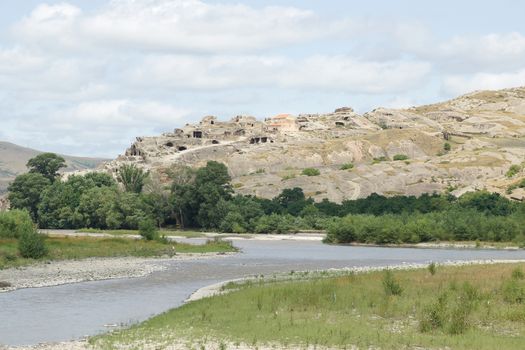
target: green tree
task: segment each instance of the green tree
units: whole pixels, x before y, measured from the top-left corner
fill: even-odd
[[[84,226],[88,227],[104,229],[107,228],[116,229],[121,227],[123,220],[121,213],[113,210],[114,204],[118,199],[118,193],[116,189],[107,187],[96,187],[86,191],[81,197],[76,212],[81,215]]]
[[[300,188],[296,187],[291,189],[285,189],[274,199],[281,207],[284,213],[287,213],[293,216],[299,216],[299,215],[306,205],[313,203],[312,199],[306,200],[303,190]]]
[[[29,169],[29,173],[37,173],[41,174],[52,182],[56,179],[58,175],[58,171],[62,168],[66,167],[65,159],[63,157],[59,156],[54,153],[43,153],[29,160],[26,165]]]
[[[180,228],[184,228],[186,225],[190,225],[194,223],[193,220],[198,210],[198,202],[196,202],[195,175],[196,171],[191,168],[186,166],[175,166],[170,168],[167,172],[168,177],[172,180],[170,200],[172,207],[174,216],[177,223]]]
[[[9,192],[8,197],[11,207],[15,209],[25,209],[30,213],[33,220],[37,222],[38,216],[38,207],[40,200],[41,193],[50,185],[51,181],[43,175],[39,173],[27,173],[16,177],[14,181],[9,185],[8,190]]]
[[[213,161],[209,161],[206,166],[197,170],[195,178],[195,190],[199,205],[197,216],[197,222],[201,227],[212,228],[217,228],[220,222],[227,212],[227,209],[224,202],[230,201],[233,190],[230,183],[231,179],[228,173],[228,169],[224,164]]]
[[[68,177],[66,182],[56,181],[42,192],[38,209],[38,220],[40,227],[53,228],[79,228],[84,226],[83,217],[77,212],[80,202],[81,196],[89,190],[93,188],[107,187],[116,189],[116,183],[109,174],[101,173],[90,173],[83,176],[74,175]]]
[[[118,181],[123,184],[124,188],[126,192],[141,193],[144,186],[145,182],[149,175],[149,171],[147,172],[133,164],[124,164],[118,169],[117,174]]]

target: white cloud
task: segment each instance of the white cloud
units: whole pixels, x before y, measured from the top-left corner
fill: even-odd
[[[330,22],[322,21],[311,11],[290,7],[269,6],[258,9],[238,4],[211,4],[196,0],[115,0],[94,14],[83,13],[81,9],[65,3],[57,5],[40,5],[28,16],[13,27],[13,32],[25,41],[40,45],[60,46],[67,48],[104,47],[109,50],[117,47],[144,50],[167,50],[181,52],[212,52],[249,51],[303,42],[316,38],[324,37],[340,31],[346,26],[346,21],[338,21]]]
[[[187,110],[176,108],[173,106],[152,101],[107,100],[99,100],[95,101],[83,102],[72,108],[67,109],[58,113],[51,118],[53,122],[78,128],[78,124],[95,126],[102,125],[109,128],[116,127],[145,127],[143,126],[155,127],[155,125],[164,125],[177,122],[189,112]]]
[[[512,87],[525,86],[525,69],[521,69],[513,72],[499,73],[477,73],[473,75],[453,75],[445,77],[443,84],[443,88],[447,93],[455,95],[463,94],[477,90],[494,90]]]
[[[501,72],[523,67],[525,59],[525,36],[517,32],[512,32],[499,34],[493,33],[475,37],[457,36],[438,46],[434,53],[437,60],[442,62],[443,66],[464,72],[494,71]]]
[[[294,59],[283,56],[214,56],[204,57],[169,55],[153,55],[146,58],[144,62],[134,67],[125,75],[130,77],[130,82],[135,85],[146,85],[169,88],[216,89],[247,87],[336,90],[369,93],[377,93],[399,91],[415,86],[430,72],[431,67],[429,63],[408,61],[364,62],[345,55],[333,56],[317,55],[298,59]]]

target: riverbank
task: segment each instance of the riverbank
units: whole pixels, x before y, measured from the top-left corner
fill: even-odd
[[[14,239],[0,239],[0,271],[9,268],[38,264],[42,262],[76,260],[92,258],[121,257],[170,257],[178,253],[200,253],[233,252],[237,251],[230,242],[217,239],[205,241],[200,244],[191,244],[174,241],[149,241],[134,239],[129,239],[125,237],[103,237],[79,236],[74,232],[70,234],[46,236],[45,243],[47,254],[41,259],[22,258],[18,251],[18,241]]]
[[[326,236],[326,232],[321,231],[292,233],[286,234],[255,234],[251,233],[239,234],[208,232],[186,231],[167,230],[161,231],[168,239],[173,240],[193,238],[221,238],[231,240],[286,241],[322,241]],[[390,244],[357,243],[339,244],[343,245],[369,247],[410,248],[435,249],[479,249],[518,250],[522,249],[516,242],[496,242],[474,241],[436,241],[434,242],[408,243]],[[85,237],[106,238],[118,236],[122,238],[141,239],[137,231],[131,230],[84,230],[48,230],[43,231],[50,236],[57,237]]]
[[[359,349],[429,349],[440,348],[467,349],[521,349],[525,336],[524,311],[522,301],[525,294],[524,261],[499,261],[453,262],[429,268],[420,264],[390,267],[388,275],[378,267],[353,269],[314,273],[308,276],[297,273],[287,281],[271,278],[267,280],[253,280],[232,285],[218,285],[199,295],[202,299],[187,304],[129,328],[92,338],[90,342],[98,348],[111,349],[139,347],[143,349],[225,348],[256,349],[269,348],[280,349],[303,348],[332,349],[350,348]],[[224,293],[225,288],[232,292],[207,298],[212,293]]]
[[[5,284],[0,286],[0,292],[5,292],[23,288],[33,288],[46,287],[80,282],[124,278],[134,278],[146,276],[154,272],[165,270],[169,262],[176,261],[225,257],[234,253],[218,253],[179,253],[171,257],[157,258],[124,257],[106,258],[91,258],[79,260],[49,261],[23,267],[0,270],[0,281]]]
[[[218,349],[276,349],[397,349],[401,347],[420,350],[437,348],[471,349],[471,343],[477,349],[493,349],[496,344],[503,344],[506,349],[519,349],[524,339],[525,329],[521,321],[522,304],[508,299],[508,283],[517,283],[525,288],[522,272],[525,267],[525,260],[480,260],[476,261],[452,261],[436,265],[433,273],[426,264],[404,264],[385,267],[357,267],[324,271],[299,272],[227,281],[200,289],[189,298],[187,304],[129,328],[94,337],[89,340],[6,349],[10,350],[123,349],[133,348],[183,350],[195,348]],[[420,325],[424,321],[425,309],[444,296],[450,299],[451,307],[460,307],[455,303],[456,297],[463,304],[471,301],[461,299],[469,295],[475,305],[469,310],[467,319],[461,322],[467,328],[458,334],[449,334],[449,328],[422,331]],[[392,271],[392,281],[400,286],[400,294],[385,295],[384,269]],[[452,308],[443,319],[446,324],[455,312]],[[509,338],[502,341],[501,335]]]

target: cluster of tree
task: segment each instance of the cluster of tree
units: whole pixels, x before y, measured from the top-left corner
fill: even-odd
[[[496,193],[491,193],[484,191],[480,191],[463,194],[460,198],[447,194],[424,194],[418,197],[414,196],[397,196],[387,197],[374,193],[365,198],[354,200],[347,200],[339,204],[325,200],[315,205],[321,212],[329,216],[337,216],[341,217],[351,214],[370,214],[375,216],[389,214],[414,213],[428,213],[449,210],[453,207],[458,208],[472,208],[485,213],[495,215],[508,215],[516,211],[520,205],[503,197]]]
[[[452,208],[449,210],[424,214],[419,213],[387,214],[378,216],[370,215],[348,215],[333,221],[328,227],[327,242],[336,243],[346,243],[357,242],[381,244],[415,243],[442,240],[459,241],[473,240],[486,241],[515,241],[521,244],[525,244],[525,228],[522,223],[525,216],[523,212],[516,212],[507,216],[486,214],[474,209],[464,209]]]
[[[9,187],[9,198],[12,208],[27,210],[35,222],[42,228],[79,228],[83,227],[102,228],[137,228],[141,220],[154,217],[160,200],[152,194],[143,194],[142,190],[148,174],[133,165],[123,165],[118,172],[118,179],[125,191],[119,190],[117,183],[109,174],[92,172],[82,176],[76,175],[70,176],[64,181],[58,180],[58,170],[66,165],[63,158],[51,153],[44,153],[30,160],[27,165],[29,169],[29,173],[18,176]]]
[[[317,204],[299,188],[285,189],[274,199],[265,199],[252,196],[234,195],[227,166],[212,160],[198,170],[180,166],[171,169],[166,173],[170,185],[163,185],[134,165],[126,165],[119,169],[117,179],[121,186],[108,174],[92,173],[82,176],[70,176],[64,181],[57,181],[57,172],[64,164],[64,160],[53,154],[43,154],[28,162],[30,172],[16,178],[10,187],[9,199],[13,208],[26,209],[42,228],[138,228],[140,223],[146,220],[157,225],[174,224],[181,228],[192,227],[228,232],[280,233],[316,229],[329,229],[329,241],[338,242],[359,241],[381,243],[416,242],[440,239],[457,239],[504,240],[513,239],[524,233],[519,223],[524,217],[524,206],[493,193],[483,192],[468,193],[459,198],[450,195],[426,194],[419,196],[399,196],[387,197],[375,194],[363,199],[345,201],[339,204],[325,200]]]

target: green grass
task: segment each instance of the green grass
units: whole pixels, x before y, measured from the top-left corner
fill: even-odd
[[[340,170],[350,170],[354,168],[354,164],[352,163],[347,163],[343,164],[340,168]]]
[[[393,160],[395,161],[406,160],[410,158],[406,155],[402,154],[396,154],[395,156],[394,154]]]
[[[91,338],[90,342],[100,348],[141,348],[143,342],[159,344],[158,349],[164,349],[168,344],[185,339],[190,344],[195,345],[210,339],[231,344],[244,343],[254,347],[266,344],[280,344],[285,348],[293,345],[343,348],[355,345],[362,349],[376,348],[383,349],[476,349],[481,350],[504,349],[522,349],[525,341],[525,283],[522,273],[513,272],[517,264],[499,264],[456,267],[436,266],[433,276],[428,269],[393,272],[385,278],[385,271],[283,282],[252,282],[225,288],[233,289],[230,293],[193,302],[126,329]],[[393,294],[391,284],[400,284]]]
[[[302,170],[301,174],[307,176],[319,176],[320,174],[320,173],[319,169],[313,168],[306,168]]]
[[[163,229],[159,231],[159,235],[172,236],[179,236],[187,238],[198,238],[207,237],[204,233],[196,231],[187,230],[167,230]],[[101,233],[115,235],[139,235],[139,230],[123,230],[125,229],[117,230],[107,230],[88,228],[84,228],[77,230],[77,232],[84,233]]]
[[[175,242],[163,243],[155,241],[151,241],[133,240],[121,238],[64,237],[46,237],[45,243],[49,251],[47,256],[40,260],[26,259],[19,256],[16,239],[4,239],[0,240],[0,269],[29,265],[41,261],[80,259],[95,257],[119,257],[128,256],[139,257],[172,256],[177,253],[199,253],[222,252],[231,252],[236,250],[229,241],[215,240],[210,240],[202,245],[195,245]]]

